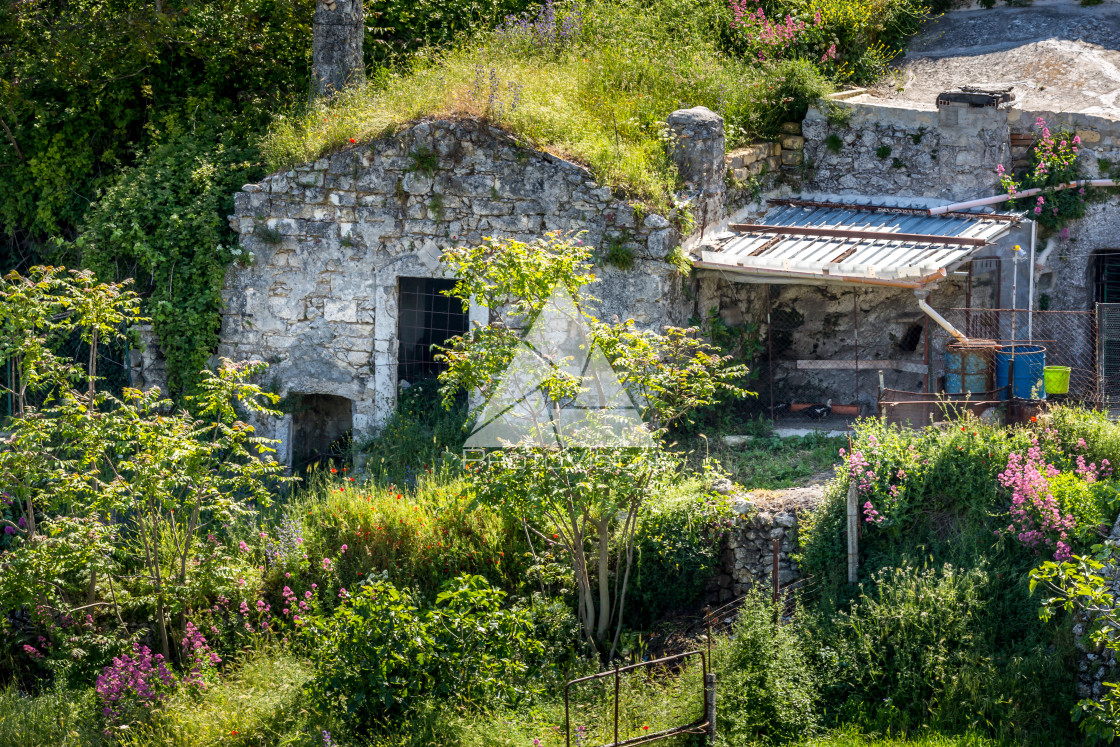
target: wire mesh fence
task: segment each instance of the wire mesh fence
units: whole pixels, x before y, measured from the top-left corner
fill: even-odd
[[[1106,405],[1115,410],[1120,402],[1120,303],[1099,303],[1097,307],[1097,327],[1098,333],[1097,350],[1099,393]]]
[[[1072,311],[957,308],[944,311],[943,316],[970,339],[970,345],[960,346],[945,329],[935,328],[931,341],[931,389],[951,397],[971,394],[971,400],[1044,399],[1099,408],[1103,403],[1097,349],[1097,315],[1095,311]]]

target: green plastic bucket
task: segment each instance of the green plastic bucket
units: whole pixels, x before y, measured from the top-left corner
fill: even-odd
[[[1046,366],[1044,369],[1044,383],[1045,391],[1049,394],[1064,394],[1068,393],[1071,368],[1062,366]]]

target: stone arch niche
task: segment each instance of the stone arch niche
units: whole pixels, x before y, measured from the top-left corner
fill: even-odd
[[[289,395],[290,403],[291,454],[290,463],[293,472],[300,472],[314,465],[330,461],[341,462],[347,455],[353,428],[353,403],[349,399],[335,395],[293,393]]]

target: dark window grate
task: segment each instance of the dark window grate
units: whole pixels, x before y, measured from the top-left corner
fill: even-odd
[[[1116,251],[1099,252],[1095,255],[1096,265],[1096,279],[1095,300],[1099,303],[1113,304],[1120,303],[1120,252]]]
[[[432,346],[442,346],[449,338],[465,333],[468,328],[468,318],[460,300],[443,295],[455,286],[454,280],[401,277],[399,282],[398,325],[398,381],[406,381],[410,384],[437,376],[447,366],[433,358],[437,353]]]

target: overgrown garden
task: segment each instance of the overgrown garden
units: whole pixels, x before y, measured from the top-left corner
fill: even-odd
[[[918,27],[928,9],[918,0],[738,3],[721,0],[592,0],[541,4],[524,0],[381,0],[365,3],[368,85],[327,102],[308,102],[312,3],[295,0],[138,4],[127,0],[7,3],[0,14],[0,203],[0,271],[46,263],[92,269],[107,282],[133,278],[150,322],[164,344],[174,396],[196,393],[199,373],[217,345],[221,281],[230,262],[247,260],[227,224],[234,191],[266,173],[363,139],[387,134],[396,126],[423,116],[477,116],[512,132],[534,145],[589,165],[599,180],[646,208],[672,209],[676,178],[665,152],[664,119],[679,106],[705,105],[726,117],[729,148],[756,138],[773,138],[782,122],[800,117],[810,102],[833,86],[871,81]]]
[[[0,460],[3,495],[0,544],[4,692],[0,697],[0,744],[562,744],[564,735],[563,683],[612,662],[648,659],[652,640],[679,639],[661,651],[702,644],[695,623],[734,517],[728,497],[712,490],[721,467],[673,449],[552,449],[521,443],[480,463],[462,458],[467,416],[454,393],[466,385],[489,393],[522,342],[517,329],[543,313],[558,280],[580,314],[594,309],[591,248],[554,235],[531,245],[501,240],[447,254],[461,281],[453,293],[494,305],[493,323],[448,343],[442,397],[420,393],[399,412],[385,434],[409,434],[417,448],[384,452],[385,435],[364,445],[356,458],[288,479],[268,456],[272,444],[254,436],[246,418],[267,416],[276,399],[252,382],[260,368],[227,362],[200,376],[200,394],[179,404],[127,388],[121,396],[100,389],[96,349],[139,320],[138,299],[128,285],[99,284],[89,274],[46,268],[4,278],[0,293],[13,344],[4,350],[19,373],[19,409],[8,424]],[[1105,566],[1115,549],[1104,539],[1120,507],[1111,465],[1120,455],[1120,428],[1101,414],[1056,406],[1025,427],[999,427],[969,418],[913,431],[864,420],[843,450],[823,504],[802,522],[800,564],[808,583],[784,611],[750,594],[713,642],[712,662],[720,681],[719,729],[723,743],[843,743],[862,737],[932,744],[1074,744],[1115,729],[1115,697],[1107,687],[1103,704],[1079,698],[1071,610],[1096,609],[1100,638],[1115,642]],[[744,396],[742,368],[687,330],[652,333],[588,318],[590,346],[601,351],[627,387],[639,393],[645,422],[664,428],[705,404]],[[629,737],[696,718],[699,666],[642,672],[628,680],[619,725]],[[611,728],[609,692],[589,685],[573,695],[571,728],[580,743],[603,742]],[[860,584],[845,580],[844,508],[850,484],[859,494],[862,530]],[[556,403],[579,397],[583,379],[560,364],[545,380]],[[75,335],[92,347],[86,362],[55,354],[53,347]]]
[[[1054,406],[1025,426],[1003,427],[968,419],[907,431],[865,419],[850,441],[771,439],[767,424],[734,420],[752,385],[748,370],[697,328],[651,332],[595,319],[593,249],[555,235],[528,244],[498,239],[443,255],[460,281],[453,294],[491,308],[491,323],[447,344],[445,375],[404,392],[393,420],[341,462],[289,477],[250,425],[278,407],[262,364],[208,363],[216,342],[222,277],[231,260],[247,261],[226,223],[234,191],[243,183],[425,116],[477,116],[541,148],[584,163],[619,195],[647,208],[673,210],[677,180],[667,156],[663,119],[679,106],[706,105],[726,118],[729,147],[770,136],[830,88],[874,80],[930,11],[918,0],[595,0],[559,3],[377,0],[366,4],[368,85],[324,102],[306,102],[311,3],[274,0],[187,3],[77,2],[8,3],[0,12],[0,218],[5,235],[0,300],[3,418],[0,453],[0,745],[557,745],[565,743],[564,682],[612,665],[703,644],[698,618],[737,514],[714,483],[729,476],[744,490],[788,487],[836,465],[821,506],[801,520],[801,591],[780,607],[751,593],[712,640],[721,744],[1056,745],[1114,738],[1120,700],[1107,683],[1099,700],[1083,699],[1075,683],[1085,665],[1073,636],[1073,615],[1091,611],[1081,644],[1118,645],[1110,585],[1117,546],[1105,538],[1120,510],[1120,428],[1101,413]],[[516,444],[480,463],[463,457],[472,418],[464,394],[490,395],[559,283],[597,349],[639,405],[649,447],[608,450]],[[695,664],[644,671],[628,679],[619,719],[625,739],[696,718],[702,671]],[[1068,135],[1045,132],[1036,170],[1008,187],[1049,189],[1029,207],[1054,229],[1080,208],[1080,194],[1050,189],[1070,173],[1078,144]],[[170,362],[170,393],[126,388],[121,361],[142,322],[153,324]],[[610,740],[610,691],[587,684],[571,700],[571,742],[588,746]],[[860,583],[845,579],[845,502],[851,485],[860,496]],[[561,365],[544,377],[551,403],[577,400],[586,382]],[[749,425],[750,445],[730,450],[717,437]]]

